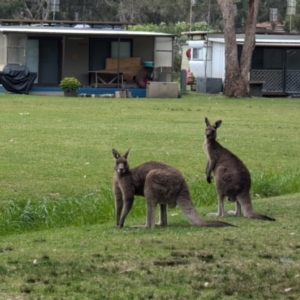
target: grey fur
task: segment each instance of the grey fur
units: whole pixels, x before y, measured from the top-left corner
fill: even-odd
[[[227,196],[229,201],[236,201],[236,209],[234,213],[236,215],[242,215],[242,210],[245,217],[250,218],[272,221],[276,220],[264,215],[257,214],[253,210],[250,194],[251,182],[251,178],[250,173],[244,163],[235,155],[216,141],[217,132],[217,128],[221,126],[222,121],[220,120],[211,125],[208,119],[205,118],[206,127],[205,134],[205,141],[203,145],[203,148],[207,155],[208,159],[206,169],[206,178],[208,183],[211,183],[212,178],[211,174],[214,173],[218,198],[218,213],[211,213],[207,215],[225,216],[224,205],[224,198]]]
[[[205,221],[200,218],[190,198],[188,187],[180,171],[173,167],[160,162],[152,161],[146,162],[130,170],[127,160],[129,149],[122,157],[117,150],[112,149],[112,153],[115,160],[113,186],[113,191],[115,199],[116,217],[116,225],[120,228],[124,226],[124,221],[132,206],[135,195],[145,196],[147,204],[147,212],[146,225],[136,226],[135,227],[155,228],[155,208],[158,203],[160,206],[160,220],[159,225],[163,226],[167,226],[167,206],[174,209],[177,204],[181,209],[191,225],[198,226],[206,226],[217,227],[234,226],[228,223],[216,221]]]

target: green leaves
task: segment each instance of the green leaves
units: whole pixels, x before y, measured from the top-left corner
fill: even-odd
[[[76,92],[79,87],[80,87],[80,83],[76,78],[72,77],[64,77],[66,78],[62,79],[59,86],[61,87],[64,92]]]

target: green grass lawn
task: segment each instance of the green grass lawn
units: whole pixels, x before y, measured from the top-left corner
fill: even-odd
[[[191,93],[180,99],[113,99],[46,97],[5,94],[0,94],[0,280],[0,299],[298,299],[300,291],[299,255],[300,251],[299,233],[300,187],[299,153],[300,145],[299,99],[285,98],[265,98],[231,99],[222,96]],[[124,229],[118,230],[114,225],[114,208],[111,184],[113,173],[113,158],[110,150],[114,148],[123,153],[131,147],[129,162],[132,167],[149,160],[157,160],[173,165],[182,171],[190,188],[192,199],[200,215],[217,210],[215,186],[206,183],[204,172],[206,159],[202,146],[204,140],[205,116],[212,122],[222,118],[223,122],[218,132],[218,141],[240,157],[248,167],[252,176],[252,194],[254,209],[258,212],[276,218],[276,223],[226,216],[225,221],[234,224],[237,228],[196,228],[190,226],[178,208],[169,211],[169,227],[150,230],[134,230],[128,227],[145,221],[145,200],[139,196],[126,220]],[[226,209],[234,207],[226,202]]]
[[[150,299],[192,299],[299,299],[300,287],[300,267],[299,262],[300,252],[299,229],[300,193],[296,195],[257,200],[255,206],[258,211],[266,211],[277,217],[275,222],[258,221],[239,217],[227,217],[223,219],[238,226],[223,228],[203,228],[191,227],[180,212],[169,214],[169,227],[150,230],[125,228],[121,230],[114,227],[113,221],[100,225],[93,225],[17,234],[2,237],[0,243],[0,299]],[[145,217],[134,219],[130,218],[129,224],[142,223]],[[212,211],[212,207],[201,207],[201,213]]]
[[[251,171],[253,184],[252,193],[254,199],[300,192],[298,159],[300,142],[299,123],[300,100],[296,99],[265,98],[231,99],[219,95],[189,94],[180,99],[111,99],[50,97],[4,94],[0,94],[1,127],[0,150],[1,163],[0,174],[0,235],[31,230],[77,225],[104,223],[114,218],[114,211],[111,184],[113,173],[113,158],[110,149],[115,148],[122,153],[131,148],[129,160],[131,167],[148,160],[158,160],[173,165],[182,171],[190,187],[193,201],[197,207],[216,204],[216,196],[215,187],[206,183],[204,173],[206,158],[202,146],[204,140],[205,116],[212,122],[222,118],[223,122],[218,132],[218,139],[220,143],[231,150],[243,160]],[[129,217],[141,216],[145,214],[145,201],[137,201]]]

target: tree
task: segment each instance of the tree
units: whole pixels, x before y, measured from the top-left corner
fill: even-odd
[[[28,1],[23,1],[23,14],[27,19],[44,20],[48,20],[50,11],[50,0],[32,0]]]
[[[22,12],[21,11],[20,7],[22,7],[23,1],[21,0],[4,0],[0,1],[0,18],[8,19],[13,18],[13,16],[18,14],[18,12]]]
[[[218,3],[221,9],[223,20],[223,27],[225,42],[225,70],[224,93],[226,96],[245,97],[249,96],[249,86],[248,75],[250,68],[252,54],[255,46],[255,30],[259,4],[259,0],[249,0],[248,13],[245,28],[245,37],[240,60],[238,60],[238,54],[235,29],[233,0],[218,0]]]
[[[258,16],[258,22],[260,22],[269,21],[270,9],[271,8],[277,8],[277,21],[279,22],[283,22],[285,18],[287,9],[287,1],[280,0],[261,0],[260,3],[259,11]]]

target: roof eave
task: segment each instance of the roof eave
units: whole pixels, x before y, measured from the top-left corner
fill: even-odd
[[[0,32],[5,33],[21,33],[36,34],[59,35],[94,35],[127,36],[148,36],[159,37],[157,36],[166,37],[175,37],[175,35],[173,34],[156,32],[142,31],[115,30],[109,29],[82,28],[54,27],[47,27],[43,26],[39,27],[27,26],[0,26]]]

